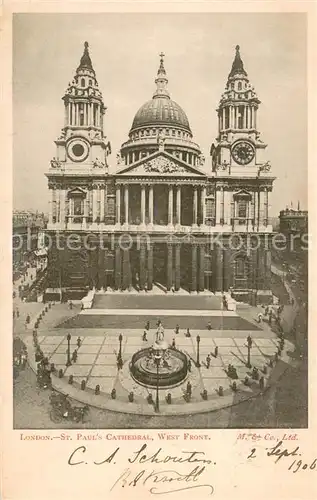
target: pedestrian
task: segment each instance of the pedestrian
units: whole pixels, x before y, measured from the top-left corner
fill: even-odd
[[[72,361],[75,362],[77,361],[78,354],[76,349],[75,349],[72,355]]]
[[[179,334],[179,326],[177,323],[175,330],[175,334]]]
[[[79,336],[77,339],[77,347],[79,348],[81,345],[81,339]]]
[[[206,358],[206,364],[208,370],[210,368],[210,364],[211,360],[210,354],[208,354]]]
[[[216,346],[214,351],[214,355],[216,359],[217,358],[219,349],[218,350],[218,346]]]
[[[208,330],[211,330],[212,328],[211,323],[209,320],[207,327]]]
[[[191,372],[191,361],[192,360],[188,359],[187,364],[188,371]]]
[[[144,330],[142,339],[143,341],[147,341],[148,340],[147,337],[147,330]]]
[[[186,392],[190,397],[192,393],[192,386],[190,382],[188,381],[186,389]]]
[[[190,331],[188,327],[185,335],[187,337],[191,337]]]
[[[270,307],[266,306],[265,311],[265,316],[267,316],[269,312],[269,308]]]
[[[147,321],[145,326],[145,330],[149,331],[150,327],[150,323],[151,322]]]
[[[173,338],[172,343],[172,348],[175,349],[176,347],[175,338]]]
[[[259,312],[258,315],[258,323],[261,323],[262,321],[263,316],[261,312]]]
[[[269,314],[269,320],[268,321],[271,326],[273,314],[271,309],[270,311]]]
[[[73,304],[71,300],[69,302],[69,309],[72,310],[73,306]]]

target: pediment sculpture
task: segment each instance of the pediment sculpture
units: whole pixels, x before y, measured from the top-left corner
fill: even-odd
[[[205,162],[205,156],[202,154],[200,154],[199,157],[199,166],[202,167],[204,166]]]
[[[270,161],[267,161],[267,162],[262,165],[261,165],[259,170],[263,172],[269,172],[271,170],[271,166]]]
[[[61,168],[62,164],[61,161],[57,160],[54,156],[53,158],[50,162],[52,168]]]
[[[227,162],[226,159],[223,163],[219,164],[217,164],[216,170],[219,171],[225,171],[227,170],[229,166],[229,162]]]
[[[117,153],[116,157],[117,165],[123,165],[125,164],[125,160],[124,159],[121,155],[120,153]]]
[[[178,165],[171,160],[164,157],[158,157],[144,163],[144,169],[146,172],[163,173],[175,173],[186,172],[186,169],[183,167]]]
[[[96,158],[93,163],[93,168],[103,168],[105,167],[105,163],[103,162],[98,158]]]

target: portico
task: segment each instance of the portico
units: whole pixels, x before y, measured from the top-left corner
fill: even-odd
[[[194,228],[200,226],[204,226],[206,218],[206,186],[204,182],[198,182],[194,180],[180,181],[178,179],[172,180],[148,181],[137,180],[131,179],[122,181],[121,179],[117,179],[116,186],[116,196],[117,204],[116,217],[116,226],[138,226],[150,229],[154,226],[167,226],[172,227],[189,226]]]

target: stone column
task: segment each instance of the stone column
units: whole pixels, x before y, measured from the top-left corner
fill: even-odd
[[[86,227],[87,221],[89,210],[88,201],[87,196],[83,201],[84,205],[84,209],[83,213],[84,213],[83,219],[83,223],[84,227]],[[88,192],[87,195],[88,197]]]
[[[121,287],[121,249],[119,245],[117,243],[115,251],[115,287],[118,291]]]
[[[49,190],[49,218],[48,223],[51,224],[52,224],[53,220],[53,190],[51,187]]]
[[[168,202],[168,224],[171,225],[173,224],[173,186],[171,185],[169,185]]]
[[[129,289],[129,288],[131,284],[130,261],[129,254],[129,249],[124,249],[122,250],[123,254],[123,262],[122,283],[122,289],[125,290]]]
[[[145,206],[146,196],[145,189],[145,185],[141,185],[141,224],[144,225],[145,223]]]
[[[244,106],[243,119],[243,128],[246,129],[247,125],[246,126],[247,122],[247,108],[248,107]]]
[[[221,191],[221,210],[220,221],[223,226],[224,222],[224,189],[222,186]]]
[[[206,188],[204,185],[201,190],[201,211],[202,215],[201,224],[204,225],[205,225],[206,221]]]
[[[216,291],[221,292],[223,289],[223,258],[222,245],[218,245],[215,247],[216,255],[216,267],[215,271],[216,275]]]
[[[153,187],[154,186],[150,185],[149,190],[149,222],[152,226],[153,222],[153,191]]]
[[[181,246],[178,242],[175,246],[175,289],[177,292],[180,288],[180,250]]]
[[[264,225],[267,226],[268,226],[268,221],[269,197],[268,189],[266,188],[265,187],[264,198],[264,220],[265,218]]]
[[[167,290],[170,291],[172,287],[173,269],[173,246],[171,243],[167,243]]]
[[[216,197],[216,202],[215,200],[216,206],[216,224],[220,224],[221,214],[221,191],[216,189],[215,193]]]
[[[65,205],[66,191],[65,189],[61,189],[60,192],[60,221],[63,226],[65,223]]]
[[[124,198],[125,216],[125,224],[129,224],[129,190],[128,185],[125,185],[124,188]]]
[[[197,225],[198,206],[198,195],[197,186],[194,186],[193,197],[193,226],[196,227]]]
[[[153,243],[150,243],[149,247],[148,248],[148,255],[147,253],[148,259],[147,263],[148,265],[148,285],[147,283],[148,290],[152,290],[153,284]]]
[[[121,192],[120,185],[117,185],[116,188],[116,224],[120,225],[121,223]]]
[[[104,222],[105,214],[105,193],[103,185],[100,189],[100,222],[102,223]]]
[[[191,290],[192,292],[196,292],[197,290],[197,246],[196,244],[192,244],[192,275]]]
[[[177,225],[181,225],[181,186],[177,186],[176,201],[176,221]]]
[[[95,188],[93,188],[93,223],[96,222],[97,214],[97,202],[98,190],[95,186]]]
[[[234,108],[232,105],[230,108],[231,113],[230,114],[230,119],[231,127],[233,130],[234,126]]]
[[[141,243],[140,248],[140,281],[139,279],[140,289],[143,290],[144,290],[146,275],[145,261],[146,255],[146,247],[144,243]]]
[[[200,256],[199,275],[199,291],[204,291],[205,285],[205,247],[206,246],[202,245],[200,247]]]

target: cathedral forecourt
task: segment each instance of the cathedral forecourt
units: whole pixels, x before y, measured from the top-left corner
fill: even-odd
[[[198,144],[194,142],[188,118],[183,110],[170,96],[164,61],[164,54],[160,54],[160,63],[155,81],[156,89],[152,97],[136,113],[127,140],[121,147],[116,166],[109,169],[110,142],[104,134],[103,120],[106,110],[89,53],[89,43],[85,42],[83,55],[74,77],[63,97],[65,111],[64,126],[56,142],[56,154],[47,173],[49,192],[49,220],[46,231],[52,242],[48,255],[46,300],[83,298],[89,289],[104,291],[156,291],[195,294],[219,294],[230,292],[236,300],[255,304],[272,302],[270,276],[272,232],[269,215],[270,199],[274,178],[265,155],[266,144],[261,140],[257,125],[257,115],[260,102],[248,78],[237,46],[233,64],[217,110],[218,120],[218,135],[210,150],[210,157],[206,162]],[[73,246],[65,243],[69,235],[76,236]]]

